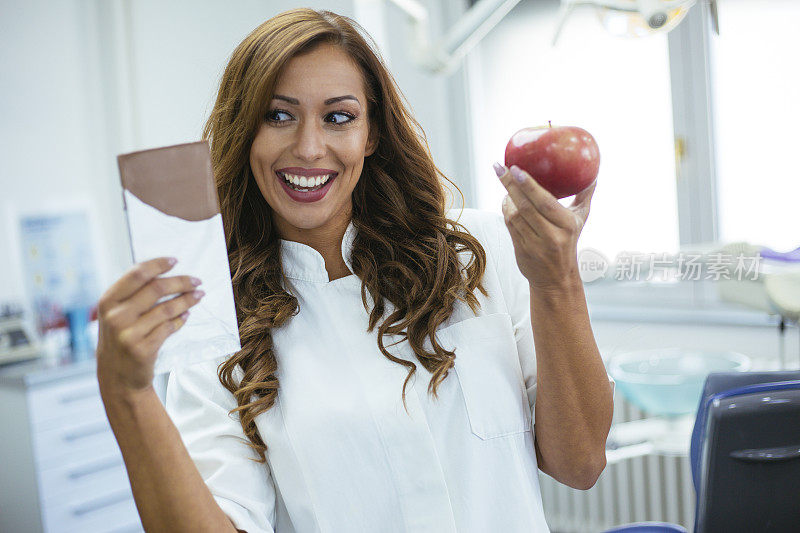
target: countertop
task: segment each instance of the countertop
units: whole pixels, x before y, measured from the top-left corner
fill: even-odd
[[[96,372],[96,362],[94,358],[88,360],[76,361],[63,360],[55,361],[40,358],[31,360],[7,364],[0,366],[0,386],[9,387],[9,386],[30,388],[48,384],[77,376]]]

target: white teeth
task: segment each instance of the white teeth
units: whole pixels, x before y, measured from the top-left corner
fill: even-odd
[[[280,175],[293,184],[299,187],[317,187],[327,182],[333,174],[323,176],[309,177],[292,175],[290,174],[280,173]]]

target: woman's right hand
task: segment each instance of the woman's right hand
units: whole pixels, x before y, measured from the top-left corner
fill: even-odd
[[[204,293],[195,289],[202,281],[188,276],[158,277],[175,266],[166,256],[136,264],[110,287],[99,299],[98,306],[99,333],[97,351],[97,371],[101,394],[129,395],[150,388],[154,377],[154,366],[159,348],[167,338],[185,324],[189,309],[200,301]],[[172,294],[180,295],[155,305],[159,299]]]

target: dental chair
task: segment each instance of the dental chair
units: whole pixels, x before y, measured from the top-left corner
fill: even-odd
[[[707,377],[697,413],[690,446],[690,463],[696,495],[695,533],[777,532],[800,532],[800,371],[777,371],[773,372],[750,372],[712,373]],[[687,532],[682,526],[657,522],[643,522],[608,529],[605,533],[658,533]]]

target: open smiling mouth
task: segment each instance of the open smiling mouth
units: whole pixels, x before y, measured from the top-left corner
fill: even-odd
[[[300,176],[282,172],[276,171],[277,176],[282,179],[287,186],[292,189],[299,192],[312,192],[323,188],[327,183],[335,178],[338,173],[334,172],[330,174],[316,176],[312,177]]]

